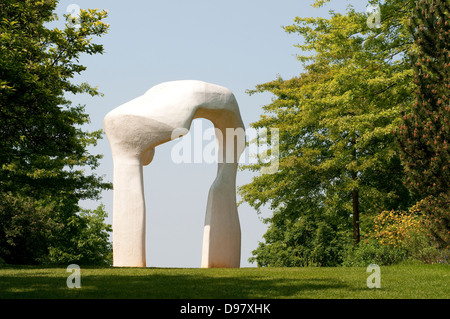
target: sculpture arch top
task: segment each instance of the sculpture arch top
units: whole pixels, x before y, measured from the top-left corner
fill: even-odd
[[[154,86],[143,95],[120,106],[108,113],[104,120],[104,126],[112,151],[114,166],[113,257],[114,266],[145,266],[145,203],[143,193],[142,165],[147,165],[152,161],[155,147],[187,133],[194,118],[207,118],[222,132],[220,140],[216,134],[219,155],[224,157],[218,161],[218,172],[209,192],[206,212],[201,266],[206,267],[240,267],[240,228],[236,205],[235,182],[239,157],[245,148],[245,135],[236,137],[241,140],[234,144],[232,149],[228,149],[226,141],[226,128],[244,128],[237,102],[231,91],[225,87],[200,81],[187,80],[167,82]],[[224,160],[231,151],[234,160],[230,162]],[[174,134],[177,130],[182,134]]]
[[[149,89],[145,94],[118,107],[107,114],[104,121],[104,125],[109,141],[114,143],[116,147],[124,148],[134,152],[143,152],[149,148],[171,141],[174,130],[182,128],[189,129],[193,118],[204,118],[209,120],[219,129],[244,127],[237,102],[232,92],[225,87],[201,81],[190,80],[178,81],[164,82]]]

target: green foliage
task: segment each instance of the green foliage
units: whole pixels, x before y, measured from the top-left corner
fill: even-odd
[[[371,264],[376,264],[380,266],[383,266],[395,264],[405,260],[406,256],[406,252],[402,249],[398,247],[391,245],[381,245],[378,241],[372,240],[368,240],[370,241],[360,242],[357,246],[348,247],[347,254],[343,263],[343,266],[367,266]]]
[[[279,170],[275,173],[256,176],[252,182],[239,188],[242,199],[258,210],[264,205],[268,205],[274,212],[265,240],[254,253],[259,264],[293,265],[314,263],[321,264],[320,258],[311,259],[315,245],[321,243],[313,236],[303,236],[306,221],[312,221],[314,232],[321,225],[345,244],[353,227],[353,240],[358,243],[360,227],[363,234],[370,228],[373,216],[384,210],[405,209],[413,202],[407,189],[402,182],[403,170],[399,155],[398,146],[393,131],[400,124],[402,110],[409,109],[413,101],[412,71],[407,62],[406,54],[411,45],[411,37],[407,27],[410,1],[388,1],[382,8],[384,18],[380,29],[371,29],[366,25],[368,14],[356,12],[350,7],[345,15],[331,12],[330,18],[295,18],[295,24],[285,27],[286,32],[299,34],[304,42],[298,46],[303,52],[297,57],[303,63],[305,71],[298,76],[286,81],[280,77],[273,81],[260,85],[248,93],[270,92],[275,96],[270,104],[263,106],[264,113],[258,121],[250,125],[255,128],[278,128],[280,132],[279,153]],[[336,252],[327,252],[334,260],[326,259],[327,263],[338,264],[342,259],[343,246],[334,243],[332,249],[325,240],[322,247],[328,247]],[[258,172],[265,164],[261,162],[243,167]],[[284,237],[295,238],[296,232],[301,238],[302,244],[295,240],[285,241]],[[270,262],[270,255],[280,256]],[[342,233],[347,236],[335,235]]]
[[[100,155],[90,154],[87,149],[101,138],[102,131],[86,132],[82,126],[90,121],[83,105],[73,106],[66,93],[75,94],[85,93],[96,96],[101,94],[87,83],[73,84],[70,79],[87,69],[77,61],[82,54],[102,54],[103,46],[92,42],[93,37],[105,34],[109,26],[102,21],[108,15],[103,10],[81,10],[79,28],[67,23],[64,29],[49,29],[45,25],[58,17],[53,13],[58,2],[54,0],[34,1],[3,0],[0,4],[0,196],[7,199],[1,208],[4,219],[0,219],[0,228],[6,238],[1,241],[0,252],[5,261],[16,263],[35,263],[47,260],[51,243],[58,243],[61,250],[64,242],[70,251],[71,240],[78,242],[86,226],[86,220],[78,224],[73,220],[81,217],[77,213],[81,210],[78,204],[81,199],[98,199],[103,189],[108,189],[112,186],[94,173],[99,164]]]
[[[423,215],[425,215],[424,221],[427,228],[434,238],[434,239],[442,249],[450,249],[450,192],[444,192],[435,197],[431,195],[421,200],[417,205]]]
[[[96,89],[86,83],[74,84],[70,82],[71,78],[85,70],[85,66],[76,64],[81,53],[95,54],[103,52],[103,46],[91,43],[92,36],[100,36],[106,32],[108,26],[100,21],[107,16],[104,11],[82,11],[81,18],[82,27],[77,30],[68,26],[63,30],[46,28],[44,24],[55,19],[53,13],[58,1],[22,1],[6,0],[0,4],[0,128],[0,191],[19,191],[38,198],[50,195],[59,194],[77,199],[96,198],[102,189],[109,187],[95,174],[87,175],[82,168],[86,166],[95,169],[101,156],[90,155],[87,151],[87,146],[95,144],[102,131],[88,133],[82,130],[81,126],[89,121],[89,116],[84,113],[84,105],[72,106],[70,101],[64,97],[64,93],[100,95]]]
[[[364,240],[356,247],[349,247],[346,258],[342,264],[346,266],[362,266],[372,263],[380,265],[388,265],[407,260],[419,261],[423,263],[450,263],[449,255],[450,251],[439,247],[431,234],[429,226],[428,228],[427,216],[422,213],[420,203],[411,208],[408,212],[402,211],[385,211],[375,216],[373,229],[365,235]]]
[[[89,210],[83,209],[81,213],[73,216],[66,225],[74,229],[78,233],[67,238],[69,243],[53,242],[49,248],[48,263],[57,264],[69,264],[74,263],[82,265],[112,265],[112,248],[109,240],[109,236],[108,232],[112,232],[111,225],[105,223],[104,221],[107,216],[103,204],[94,210]]]
[[[111,225],[105,224],[104,220],[108,216],[102,205],[94,210],[84,210],[79,214],[73,214],[69,209],[70,217],[67,218],[63,213],[66,207],[43,201],[37,201],[32,198],[0,193],[0,255],[7,264],[65,264],[76,263],[84,265],[109,265],[111,261],[111,247],[108,234],[111,230]]]
[[[428,216],[428,225],[433,231],[435,238],[442,247],[450,248],[450,152],[448,145],[450,138],[450,53],[449,49],[450,37],[450,2],[446,0],[422,0],[416,2],[410,25],[410,31],[414,37],[415,45],[410,52],[411,58],[410,63],[414,69],[415,101],[411,110],[405,113],[398,133],[406,175],[405,184],[423,199],[420,206],[421,211]]]
[[[11,196],[10,194],[0,193],[0,256],[7,264],[38,264],[41,257],[46,255],[48,251],[46,238],[50,236],[52,231],[56,231],[56,222],[52,221],[51,210],[42,203],[26,197]]]
[[[423,263],[430,264],[440,263],[443,264],[450,264],[450,249],[446,248],[441,248],[437,246],[435,241],[431,239],[427,234],[421,233],[414,233],[411,237],[407,238],[403,247],[408,259],[413,260],[419,261]]]
[[[280,219],[278,224],[272,223],[264,236],[265,242],[259,243],[259,247],[252,253],[256,256],[249,259],[250,262],[257,262],[257,266],[284,267],[325,266],[337,266],[342,262],[342,258],[341,254],[345,244],[348,240],[344,234],[336,235],[337,230],[324,221],[318,221],[308,217],[303,217],[293,222]]]
[[[407,238],[402,246],[397,246],[390,244],[383,244],[378,240],[372,238],[362,241],[357,246],[348,246],[344,255],[342,265],[347,267],[360,266],[366,266],[370,264],[385,265],[392,265],[407,261],[414,261],[427,264],[450,264],[450,251],[447,249],[441,249],[435,246],[428,236],[422,233],[416,233]]]
[[[450,175],[449,171],[450,155],[448,144],[450,137],[450,127],[449,123],[450,115],[450,55],[448,43],[450,42],[450,4],[446,1],[418,1],[411,24],[411,30],[414,35],[416,42],[415,50],[411,50],[411,62],[415,71],[414,82],[416,86],[415,92],[416,100],[411,111],[404,115],[402,124],[399,133],[407,175],[407,185],[422,196],[435,195],[448,191],[450,187]]]

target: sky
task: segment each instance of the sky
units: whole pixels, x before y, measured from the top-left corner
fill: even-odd
[[[60,0],[56,12],[60,20],[51,26],[63,27],[64,22],[63,14],[70,12],[75,5],[83,9],[108,9],[108,18],[104,21],[110,25],[109,33],[100,38],[94,38],[92,42],[103,44],[105,51],[103,55],[81,56],[80,63],[87,66],[87,70],[75,78],[73,82],[85,82],[98,87],[104,97],[92,97],[88,95],[68,96],[74,105],[84,104],[92,122],[84,128],[91,131],[103,128],[103,118],[111,110],[143,94],[153,86],[163,82],[177,80],[200,80],[224,86],[230,89],[237,99],[244,124],[248,128],[250,123],[257,121],[262,113],[262,106],[271,103],[272,95],[265,93],[250,96],[245,92],[259,84],[274,80],[278,75],[287,79],[302,73],[302,64],[296,60],[296,54],[302,53],[294,45],[303,41],[298,35],[286,33],[281,27],[293,24],[295,17],[327,17],[330,9],[342,13],[350,3],[359,11],[366,11],[367,1],[345,0],[332,0],[330,4],[318,9],[311,6],[314,0],[176,0],[154,1]],[[144,186],[146,205],[146,251],[147,267],[200,267],[203,230],[208,190],[217,173],[217,163],[175,163],[171,158],[171,150],[178,141],[172,141],[157,147],[153,162],[144,168]],[[238,207],[241,229],[241,267],[256,267],[255,263],[247,261],[262,240],[268,226],[261,221],[271,215],[270,209],[264,208],[259,215],[245,202]],[[90,147],[90,152],[104,155],[97,173],[112,183],[113,169],[111,151],[105,135],[96,146]],[[82,206],[86,208],[95,208],[103,202],[109,215],[106,222],[112,223],[113,191],[104,191],[100,201],[83,201]],[[240,170],[237,175],[237,186],[250,183],[255,173]],[[196,119],[192,124],[204,131],[213,126],[208,120]]]

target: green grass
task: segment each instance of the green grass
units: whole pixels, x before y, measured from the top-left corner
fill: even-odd
[[[81,268],[81,288],[69,289],[65,283],[70,273],[66,272],[66,268],[48,268],[25,266],[0,266],[0,298],[160,298],[207,299],[212,298],[225,299],[281,298],[285,299],[292,298],[301,299],[305,298],[326,299],[346,298],[433,299],[450,298],[450,265],[442,265],[404,264],[400,265],[381,267],[381,289],[367,289],[366,280],[369,275],[364,267],[314,268],[253,268],[231,269],[139,268]]]

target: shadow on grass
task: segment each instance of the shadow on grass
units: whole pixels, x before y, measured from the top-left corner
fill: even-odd
[[[295,280],[265,279],[260,279],[253,277],[236,277],[216,278],[199,276],[197,277],[182,275],[173,275],[169,276],[159,275],[154,275],[149,278],[143,280],[142,277],[122,277],[119,282],[108,290],[109,297],[113,298],[117,296],[124,298],[176,298],[187,299],[196,298],[200,299],[217,298],[241,299],[264,298],[289,298],[302,296],[307,297],[309,291],[316,291],[322,289],[328,289],[345,288],[341,283],[332,283],[328,280],[321,279]],[[103,281],[103,287],[110,282],[108,278],[98,278],[98,282]],[[115,289],[127,286],[131,288],[124,291]],[[135,287],[134,291],[131,287]]]
[[[0,276],[0,298],[106,298],[110,299],[119,298],[126,298],[139,299],[143,298],[156,299],[236,299],[271,298],[308,298],[312,294],[316,295],[319,290],[353,289],[342,282],[331,278],[273,278],[254,276],[248,276],[241,274],[235,276],[228,274],[221,276],[219,271],[213,274],[200,272],[188,273],[177,273],[176,270],[170,271],[166,274],[162,270],[142,272],[137,275],[117,272],[102,274],[97,272],[82,274],[81,279],[81,288],[69,289],[66,284],[67,277],[71,274],[64,270],[46,269],[39,268],[35,272],[29,271],[19,275],[5,273]]]

